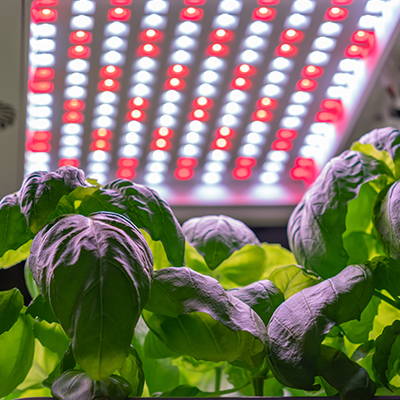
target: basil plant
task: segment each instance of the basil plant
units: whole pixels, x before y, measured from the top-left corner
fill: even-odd
[[[392,127],[368,132],[348,150],[334,158],[325,166],[292,213],[288,226],[289,251],[277,244],[262,243],[244,223],[226,215],[201,216],[187,220],[181,226],[169,205],[151,188],[120,178],[102,186],[75,167],[64,167],[52,172],[39,171],[26,176],[18,192],[7,195],[0,202],[0,267],[6,269],[24,261],[25,282],[32,298],[27,305],[17,287],[0,292],[0,400],[9,400],[31,397],[50,397],[60,400],[123,400],[134,397],[300,396],[338,396],[343,400],[369,400],[375,395],[400,395],[400,217],[400,132]]]

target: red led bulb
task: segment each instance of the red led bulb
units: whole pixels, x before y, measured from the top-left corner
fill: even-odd
[[[139,96],[129,99],[128,104],[129,109],[136,109],[134,108],[142,109],[146,109],[149,105],[149,101],[142,97]]]
[[[210,44],[207,48],[207,54],[211,56],[222,57],[227,56],[229,53],[229,47],[226,46],[226,45],[219,43],[212,43],[214,44]]]
[[[120,88],[120,83],[116,80],[110,78],[106,78],[108,79],[101,80],[98,85],[98,90],[101,91],[118,91]]]
[[[122,69],[119,67],[112,65],[107,65],[103,67],[100,70],[99,74],[101,78],[105,79],[109,78],[116,79],[120,78],[122,74]]]
[[[55,71],[54,68],[46,67],[41,67],[39,68],[33,68],[32,71],[32,80],[35,81],[50,80],[54,79],[55,75]]]
[[[325,17],[327,20],[334,21],[340,21],[346,19],[348,15],[348,10],[344,8],[338,7],[330,7],[326,12]]]
[[[175,90],[183,90],[186,86],[185,80],[175,77],[168,79],[165,84],[165,88],[168,90],[172,89]]]
[[[281,151],[289,151],[291,150],[293,146],[291,141],[289,140],[277,139],[272,142],[271,147],[272,150]]]
[[[197,159],[190,157],[179,157],[177,160],[177,166],[183,168],[195,168],[198,164],[198,163]]]
[[[86,44],[91,42],[92,40],[92,33],[87,31],[82,30],[79,30],[71,32],[69,39],[72,44]]]
[[[316,81],[308,78],[303,78],[305,79],[302,79],[297,82],[296,86],[299,90],[308,91],[312,91],[316,89],[317,85],[318,85]]]
[[[255,158],[251,157],[238,157],[235,161],[235,165],[241,167],[249,168],[253,168],[256,164],[257,162]]]
[[[89,47],[88,46],[80,45],[74,45],[76,46],[71,46],[68,50],[68,56],[71,58],[82,58],[86,59],[90,57],[91,52]]]
[[[174,175],[176,179],[181,180],[189,180],[193,178],[194,176],[194,171],[192,168],[188,168],[182,167],[183,168],[179,168],[175,169]]]
[[[279,139],[288,140],[294,140],[297,136],[297,132],[296,130],[288,129],[278,129],[276,133],[276,137]]]
[[[261,97],[257,102],[257,108],[264,109],[275,109],[277,105],[277,100],[273,99],[269,97]]]
[[[194,7],[186,7],[188,8],[184,8],[181,12],[181,19],[194,21],[201,20],[204,14],[204,12],[202,9]]]
[[[276,16],[276,9],[267,7],[259,7],[254,10],[253,14],[253,18],[257,20],[270,21],[274,20]]]
[[[33,22],[36,23],[46,23],[53,22],[57,21],[57,17],[58,17],[57,11],[53,9],[47,8],[38,9],[32,8],[31,13],[31,17]]]
[[[305,77],[311,78],[315,78],[320,77],[323,73],[324,72],[323,68],[318,66],[312,65],[306,65],[302,70],[302,75]]]
[[[169,65],[167,72],[168,75],[172,77],[185,77],[189,72],[189,68],[186,66],[182,64],[174,64],[170,66]]]
[[[303,32],[293,28],[289,28],[284,30],[281,35],[281,40],[284,42],[294,43],[303,40],[304,36],[304,34]]]
[[[116,7],[116,8],[109,9],[107,14],[108,20],[113,21],[127,21],[130,19],[131,15],[131,11],[128,9],[120,7]]]
[[[283,43],[276,48],[276,53],[278,56],[285,57],[293,57],[297,55],[298,51],[297,47],[291,44],[287,43]]]
[[[232,88],[242,90],[248,90],[250,89],[252,85],[250,80],[246,78],[242,77],[237,77],[239,78],[234,79],[232,83]]]
[[[140,39],[145,42],[157,42],[162,40],[163,38],[163,34],[160,30],[156,30],[156,29],[151,28],[145,30],[140,33]]]
[[[228,42],[233,39],[233,32],[230,30],[228,30],[223,28],[219,28],[214,30],[213,30],[210,35],[210,40],[216,42]]]
[[[108,129],[104,128],[100,128],[92,131],[92,138],[95,140],[101,139],[106,140],[110,140],[112,137],[112,131]]]
[[[84,115],[81,112],[77,111],[68,111],[63,114],[63,123],[83,123],[84,119]]]
[[[247,64],[239,64],[235,69],[235,73],[236,75],[245,76],[250,76],[254,75],[257,71],[255,67],[251,65]]]
[[[34,81],[30,80],[28,86],[29,86],[29,90],[34,93],[52,93],[54,90],[54,85],[52,81]]]
[[[154,57],[158,56],[160,51],[158,46],[155,45],[151,43],[146,43],[139,46],[139,47],[137,51],[139,56],[143,56]]]
[[[66,100],[64,103],[64,109],[68,111],[81,111],[85,109],[85,102],[81,100],[75,99],[69,99],[71,100]]]
[[[62,158],[58,161],[58,165],[59,167],[66,166],[72,166],[77,168],[80,166],[80,162],[78,159],[74,158]]]
[[[213,104],[213,103],[212,99],[202,96],[198,97],[193,101],[193,107],[197,108],[201,108],[206,109],[212,108]]]

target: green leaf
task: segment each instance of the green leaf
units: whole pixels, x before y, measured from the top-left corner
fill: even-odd
[[[380,234],[383,243],[388,256],[396,259],[400,259],[400,246],[399,242],[400,234],[400,201],[399,203],[400,195],[400,181],[397,181],[385,190],[380,193],[375,208],[375,224],[376,228]]]
[[[370,234],[363,232],[350,232],[343,237],[343,241],[344,247],[349,256],[349,263],[365,263],[377,256],[385,254],[383,248],[377,238]]]
[[[98,399],[107,400],[126,400],[131,390],[129,383],[121,377],[116,375],[113,375],[102,380],[93,380],[87,375],[79,371],[67,371],[52,384],[52,394],[55,400],[94,400]]]
[[[369,340],[376,340],[376,338],[382,334],[383,330],[386,326],[390,325],[396,320],[400,320],[400,311],[396,308],[384,301],[380,301],[377,314],[374,319],[372,328],[369,333]],[[387,292],[383,291],[382,294],[388,295]]]
[[[371,184],[367,183],[362,185],[359,191],[358,196],[349,201],[346,216],[346,231],[344,235],[354,232],[361,232],[370,233],[373,226],[374,205],[378,195],[378,193]]]
[[[152,265],[151,255],[148,246],[137,228],[127,219],[117,214],[103,212],[94,214],[90,217],[75,215],[62,217],[46,227],[36,235],[33,244],[29,264],[36,282],[49,302],[58,320],[71,338],[75,357],[80,366],[94,379],[98,380],[106,377],[123,364],[128,352],[135,325],[149,294]]]
[[[210,275],[211,277],[212,271],[208,267],[205,261],[203,256],[196,250],[196,248],[191,245],[187,242],[185,244],[185,265],[198,272],[204,275]]]
[[[382,385],[390,388],[389,379],[394,375],[392,371],[388,371],[389,367],[389,359],[391,355],[396,340],[400,338],[400,321],[396,319],[390,326],[386,326],[383,331],[381,335],[377,338],[375,342],[375,346],[376,350],[373,356],[373,368],[377,382]],[[400,355],[400,352],[394,355],[397,359]]]
[[[265,327],[262,321],[254,311],[244,303],[224,290],[215,279],[200,274],[188,268],[176,268],[172,267],[159,270],[155,273],[153,281],[151,295],[145,308],[153,313],[144,313],[145,321],[150,328],[164,343],[169,349],[178,354],[191,356],[196,359],[212,361],[238,361],[251,368],[258,364],[264,355]]]
[[[282,266],[288,266],[286,265],[296,264],[296,260],[293,254],[288,250],[283,247],[279,244],[262,243],[261,246],[263,248],[265,256],[264,265],[265,263],[265,270],[264,274],[262,278],[269,279],[269,277],[274,270],[274,269],[278,268]]]
[[[168,259],[173,266],[182,266],[184,259],[184,246],[185,242],[182,230],[173,212],[167,203],[161,199],[157,192],[150,188],[142,185],[136,184],[128,180],[118,179],[109,183],[94,193],[83,200],[78,209],[78,212],[87,215],[97,211],[110,211],[120,213],[125,215],[139,228],[145,229],[151,236],[153,240],[162,242]]]
[[[224,288],[234,288],[238,286],[244,286],[254,282],[260,280],[264,272],[265,268],[264,259],[265,257],[263,249],[258,245],[247,244],[233,253],[226,259],[220,263],[216,269],[214,269],[211,275],[217,279]]]
[[[19,316],[20,310],[22,309],[24,302],[22,295],[18,289],[15,288],[10,290],[0,292],[0,334],[9,330],[14,324],[17,320]]]
[[[370,263],[374,266],[373,272],[374,270],[375,287],[380,290],[387,290],[393,297],[400,296],[400,260],[395,260],[390,258],[384,257],[379,257],[374,260]]]
[[[171,265],[165,252],[165,250],[161,242],[153,240],[149,234],[144,230],[140,230],[148,245],[151,251],[153,258],[153,269],[156,270],[163,268],[170,267]]]
[[[91,196],[98,190],[98,186],[79,186],[67,194],[63,195],[58,202],[54,214],[55,216],[59,216],[67,214],[73,214],[77,213],[77,211],[81,203],[89,197]],[[86,181],[89,182],[89,180]]]
[[[19,192],[19,199],[22,212],[32,232],[36,233],[56,216],[55,212],[59,200],[79,186],[89,186],[82,170],[69,166],[67,167],[62,167],[53,172],[38,171],[32,173],[26,177]]]
[[[312,276],[306,274],[304,270],[301,266],[295,265],[282,265],[284,266],[279,266],[271,270],[273,271],[267,276],[283,294],[285,299],[287,299],[296,293],[306,288],[316,284],[320,281]]]
[[[328,383],[339,391],[341,400],[371,399],[375,392],[376,386],[373,381],[369,378],[368,373],[360,366],[345,355],[345,354],[338,350],[322,345],[320,355],[318,362],[318,374],[322,376]]]
[[[27,260],[24,265],[24,276],[25,284],[32,299],[35,299],[40,293],[40,291],[33,278],[33,276],[28,264]]]
[[[162,358],[174,357],[179,356],[170,350],[152,331],[149,331],[146,336],[144,342],[144,354],[146,358],[153,358],[157,359]]]
[[[56,369],[59,365],[67,349],[68,349],[69,341],[61,327],[58,323],[49,323],[45,321],[32,320],[33,330],[35,339],[33,363],[24,381],[18,386],[17,390],[26,390],[44,382]]]
[[[229,292],[254,310],[263,321],[265,325],[267,325],[274,311],[284,300],[282,292],[274,286],[272,282],[268,280],[262,280],[251,284],[241,288],[231,290]]]
[[[395,166],[393,160],[388,151],[384,150],[378,150],[373,144],[367,143],[356,142],[351,146],[351,150],[357,151],[381,161],[386,164],[388,168],[392,171],[393,175],[395,174]]]
[[[171,359],[167,358],[161,359],[155,359],[145,356],[144,351],[144,344],[145,338],[149,331],[143,320],[139,319],[135,332],[133,344],[138,353],[140,358],[142,361],[142,365],[145,377],[146,385],[150,394],[171,390],[179,384],[180,380],[180,373],[178,368],[172,364]]]
[[[27,399],[38,398],[42,398],[50,397],[51,395],[51,391],[47,388],[43,387],[39,385],[38,387],[32,388],[26,390],[20,391],[22,390],[16,390],[12,392],[7,396],[1,399],[4,400],[11,400],[27,398]]]
[[[211,394],[209,393],[202,392],[199,388],[193,386],[187,385],[179,385],[173,389],[168,391],[163,392],[158,394],[157,397],[168,398],[181,398],[181,397],[185,398],[200,397],[207,397]]]
[[[334,158],[323,168],[322,172],[292,213],[288,226],[288,234],[290,247],[295,255],[298,263],[313,272],[324,278],[332,277],[348,265],[349,256],[345,249],[342,236],[346,230],[346,217],[348,210],[348,203],[359,195],[362,185],[383,178],[390,176],[390,172],[382,162],[360,153],[352,151],[347,151]]]
[[[285,385],[306,390],[315,390],[314,380],[318,373],[317,362],[319,358],[320,348],[323,337],[336,324],[340,324],[359,317],[362,311],[369,301],[373,292],[373,284],[372,273],[364,267],[359,265],[347,267],[337,275],[314,286],[304,289],[292,296],[278,307],[271,318],[267,328],[268,339],[267,344],[269,365],[276,378]],[[328,378],[323,376],[331,384]]]
[[[21,261],[29,255],[29,250],[26,252],[28,246],[27,244],[33,236],[28,227],[24,216],[21,211],[17,194],[11,194],[4,197],[0,202],[0,267],[5,268],[16,264]]]
[[[0,366],[0,397],[5,396],[15,389],[25,378],[32,364],[34,348],[34,337],[32,329],[32,325],[29,318],[21,314],[15,324],[6,332],[0,335]]]
[[[214,269],[216,268],[236,251],[248,244],[260,244],[255,235],[245,224],[240,221],[224,215],[212,215],[189,219],[183,224],[182,228],[187,241],[203,256],[209,268]]]
[[[26,309],[26,313],[30,315],[34,318],[39,318],[40,320],[44,320],[50,323],[54,322],[58,322],[56,317],[49,303],[48,299],[41,295],[34,298]]]
[[[343,323],[341,327],[344,332],[349,340],[353,343],[364,343],[368,342],[369,338],[369,334],[373,327],[374,320],[377,314],[380,301],[377,297],[373,296],[366,307],[362,312],[359,320],[354,320]]]
[[[133,397],[138,397],[142,395],[145,379],[142,364],[138,354],[135,349],[131,345],[129,353],[122,366],[117,372],[121,376],[130,384],[131,390],[129,395]]]
[[[24,244],[16,250],[9,250],[4,253],[2,257],[0,257],[0,268],[7,268],[15,265],[22,261],[23,261],[29,257],[32,240],[30,240]]]
[[[359,151],[366,151],[371,152],[371,156],[375,158],[380,159],[377,157],[385,158],[385,153],[389,154],[394,163],[395,175],[399,178],[400,144],[400,133],[397,129],[390,127],[385,128],[374,129],[361,137],[358,142],[362,144],[372,144],[378,152],[374,152],[371,148],[361,147]]]

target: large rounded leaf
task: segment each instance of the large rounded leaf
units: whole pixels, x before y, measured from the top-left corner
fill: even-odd
[[[52,394],[55,400],[126,400],[131,390],[129,383],[126,380],[119,376],[113,375],[101,381],[94,381],[88,376],[86,374],[79,371],[67,371],[54,382],[52,386]]]
[[[0,267],[7,267],[14,265],[28,257],[29,253],[29,245],[27,248],[26,244],[32,239],[33,235],[27,225],[25,217],[21,211],[17,194],[11,194],[4,197],[0,202]]]
[[[177,268],[171,267],[157,271],[153,279],[151,296],[145,308],[154,314],[145,313],[145,319],[150,328],[164,343],[169,349],[178,354],[191,356],[197,359],[213,361],[240,361],[244,366],[255,367],[264,354],[265,327],[259,316],[247,305],[231,294],[225,291],[215,279],[200,274],[188,268]]]
[[[113,371],[121,366],[128,352],[135,325],[149,294],[152,266],[151,254],[145,241],[139,230],[127,219],[117,214],[102,212],[88,217],[77,215],[61,217],[38,233],[33,242],[29,264],[36,282],[49,301],[56,315],[66,332],[71,338],[76,359],[80,365],[94,379],[101,379],[110,375]]]
[[[288,386],[309,390],[315,389],[314,380],[316,376],[320,374],[318,362],[320,358],[321,344],[324,335],[336,324],[359,318],[362,311],[368,303],[373,293],[373,281],[372,274],[365,266],[354,265],[347,267],[334,277],[296,293],[278,307],[272,316],[267,328],[268,337],[267,342],[269,364],[275,376],[279,381]]]
[[[217,268],[220,263],[229,257],[232,253],[248,244],[259,244],[257,237],[245,224],[240,221],[224,215],[211,215],[197,218],[192,218],[185,222],[182,227],[185,236],[189,243],[197,249],[199,253],[203,256],[209,268],[213,269]]]
[[[389,256],[395,259],[400,259],[400,181],[397,181],[386,190],[381,192],[378,199],[375,210],[375,226],[380,234],[386,251]]]
[[[168,260],[175,266],[182,266],[184,261],[184,248],[185,242],[181,227],[169,205],[163,200],[160,197],[156,191],[148,187],[134,183],[128,180],[118,179],[107,184],[101,189],[84,199],[79,207],[78,212],[86,215],[96,211],[114,211],[128,216],[137,227],[142,228],[149,232],[153,240],[160,240],[163,244]]]
[[[19,192],[19,200],[21,205],[21,209],[32,232],[36,233],[46,224],[50,221],[57,206],[58,202],[62,196],[66,195],[79,186],[89,186],[85,179],[83,171],[73,167],[67,166],[60,168],[53,172],[40,171],[34,172],[27,176],[24,181]]]
[[[358,196],[362,185],[375,180],[390,172],[382,162],[360,153],[352,151],[346,151],[339,156],[331,160],[325,167],[313,185],[308,191],[292,213],[288,225],[288,236],[290,246],[299,264],[325,278],[333,276],[347,265],[349,257],[345,249],[343,241],[343,235],[346,230],[346,219],[349,202]]]
[[[6,332],[0,334],[0,397],[5,396],[18,386],[25,378],[31,366],[34,352],[34,338],[32,326],[30,319],[26,316],[20,315],[16,323]]]

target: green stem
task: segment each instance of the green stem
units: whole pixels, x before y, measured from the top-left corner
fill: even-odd
[[[254,391],[254,395],[257,396],[263,396],[263,395],[264,377],[255,377],[253,378],[252,379],[252,383]]]
[[[399,310],[400,310],[400,303],[392,299],[378,291],[379,290],[374,289],[374,295],[384,301],[391,305],[395,308]]]
[[[215,367],[215,382],[214,391],[217,392],[220,390],[222,374],[222,367]]]

